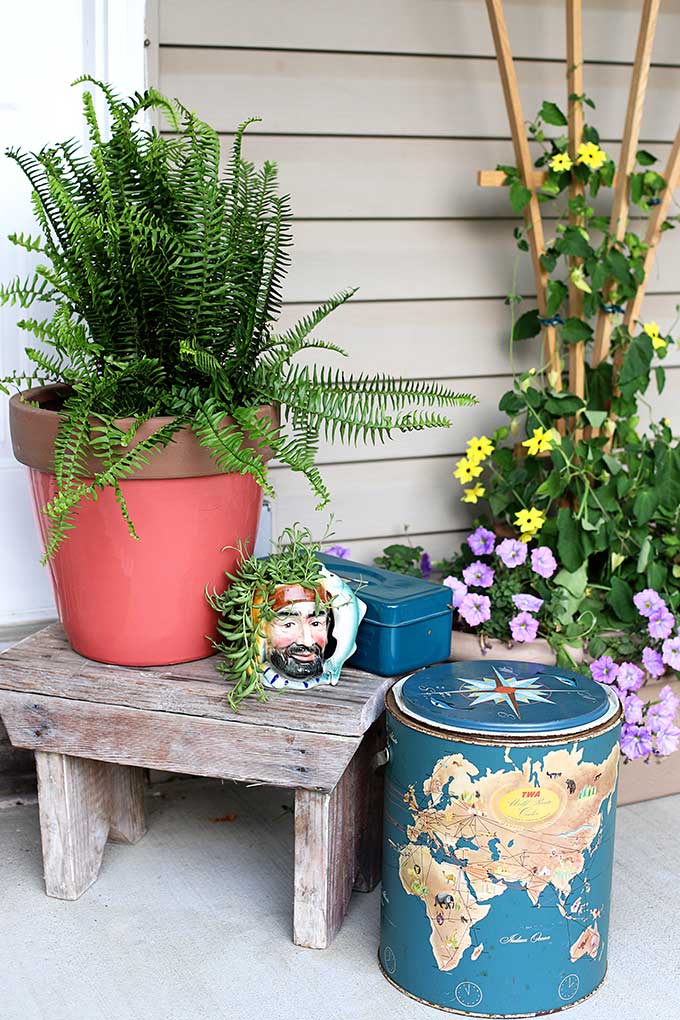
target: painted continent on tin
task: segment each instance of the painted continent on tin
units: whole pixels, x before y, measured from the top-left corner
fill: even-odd
[[[431,930],[430,941],[436,964],[441,971],[454,971],[468,949],[474,961],[485,948],[475,937],[475,929],[509,888],[522,889],[531,905],[540,911],[540,898],[549,885],[554,892],[554,908],[564,920],[566,938],[564,943],[572,963],[586,955],[595,959],[601,946],[597,921],[604,904],[591,902],[588,868],[602,836],[603,813],[611,810],[619,757],[618,745],[601,761],[583,760],[583,751],[577,742],[558,749],[526,748],[518,765],[506,748],[503,769],[481,773],[461,752],[442,757],[422,785],[422,796],[412,784],[402,796],[412,820],[406,829],[407,842],[399,849],[398,877],[406,893],[420,899]],[[500,938],[510,945],[541,939],[540,922],[532,934],[509,931]],[[579,896],[574,898],[577,879]]]

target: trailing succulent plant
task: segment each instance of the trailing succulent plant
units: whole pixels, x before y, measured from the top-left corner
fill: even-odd
[[[232,685],[227,694],[231,707],[236,709],[241,701],[250,696],[257,696],[259,700],[266,700],[267,693],[261,680],[265,664],[261,655],[262,629],[276,615],[272,606],[276,588],[281,585],[297,585],[315,591],[321,579],[322,564],[316,555],[321,550],[321,543],[314,541],[308,529],[295,525],[283,531],[271,556],[259,560],[241,547],[239,565],[233,574],[226,573],[227,587],[222,593],[205,593],[209,603],[219,614],[217,650],[222,656],[217,668]],[[316,596],[321,609],[326,607]]]
[[[40,236],[10,235],[11,242],[46,257],[31,277],[0,288],[0,301],[27,308],[36,303],[50,303],[50,317],[23,319],[19,324],[42,342],[27,349],[35,373],[11,375],[3,384],[20,388],[34,382],[59,381],[68,385],[55,452],[56,496],[43,509],[51,524],[46,556],[51,557],[74,522],[79,502],[112,485],[131,534],[135,534],[119,483],[188,425],[224,471],[251,475],[270,492],[263,450],[307,477],[321,507],[331,498],[315,464],[320,438],[381,441],[392,434],[451,424],[437,408],[473,402],[473,398],[430,382],[348,375],[340,371],[293,363],[299,352],[315,348],[345,354],[338,346],[311,336],[318,325],[355,291],[341,291],[280,335],[272,331],[282,305],[282,283],[290,263],[291,217],[288,197],[278,195],[276,163],[266,161],[259,170],[241,156],[243,133],[255,117],[237,128],[227,169],[222,173],[219,134],[182,105],[151,90],[121,100],[107,84],[83,76],[103,92],[110,116],[110,137],[103,138],[90,91],[82,97],[90,147],[72,139],[31,153],[7,150],[30,181]],[[169,135],[137,121],[147,111],[158,111],[169,122]],[[135,443],[141,424],[158,415],[172,418],[147,438]],[[257,412],[262,404],[281,406],[281,427]],[[85,461],[89,452],[97,454],[102,470],[89,478]],[[124,416],[134,420],[126,431],[115,422]]]

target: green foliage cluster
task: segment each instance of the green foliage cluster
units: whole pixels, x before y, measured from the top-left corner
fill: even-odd
[[[422,546],[412,546],[405,544],[394,543],[384,548],[382,554],[374,559],[374,563],[381,568],[409,576],[423,577],[421,566],[421,560],[424,550]]]
[[[219,134],[176,101],[170,101],[152,89],[123,101],[109,86],[86,76],[104,95],[111,122],[110,138],[102,135],[91,92],[85,91],[82,104],[90,142],[87,150],[73,139],[30,153],[7,150],[29,180],[40,236],[11,235],[10,241],[45,258],[28,279],[16,279],[0,289],[0,302],[21,305],[50,304],[49,318],[25,318],[18,324],[42,342],[26,350],[36,369],[31,376],[15,373],[3,382],[18,388],[33,382],[58,381],[68,386],[56,448],[57,495],[44,509],[52,527],[46,555],[51,556],[74,523],[78,504],[111,485],[133,535],[120,482],[188,426],[223,471],[250,474],[270,492],[263,451],[271,450],[280,461],[305,474],[322,507],[331,499],[315,464],[320,438],[383,441],[394,433],[450,425],[438,408],[475,401],[437,384],[381,376],[355,378],[338,371],[295,363],[296,355],[314,348],[345,354],[338,346],[311,335],[330,313],[355,292],[341,291],[280,335],[272,331],[282,305],[282,284],[290,263],[291,215],[288,197],[278,195],[276,164],[268,161],[259,169],[241,156],[243,133],[252,119],[238,127],[226,171],[222,172]],[[159,415],[172,418],[145,440],[133,445],[140,424]],[[173,133],[167,136],[140,123],[141,116],[154,112],[165,117]],[[281,428],[257,412],[261,405],[281,406]],[[93,451],[102,469],[89,479],[85,460]],[[132,427],[123,430],[117,420],[132,417]]]
[[[674,613],[680,606],[680,444],[665,420],[643,429],[640,423],[650,385],[662,392],[666,379],[662,363],[673,340],[654,325],[638,323],[633,334],[622,323],[623,308],[644,281],[645,243],[631,230],[620,241],[609,232],[609,218],[598,214],[585,196],[569,200],[565,193],[574,175],[582,181],[591,198],[612,185],[616,166],[609,158],[598,169],[574,162],[572,169],[561,173],[549,169],[538,200],[556,203],[558,219],[541,261],[549,276],[546,319],[534,307],[514,320],[521,297],[513,292],[507,297],[513,313],[511,343],[537,335],[548,318],[556,329],[563,359],[572,343],[586,343],[584,399],[563,388],[543,369],[515,376],[513,388],[504,394],[499,405],[511,421],[493,434],[494,450],[479,481],[485,485],[489,514],[481,519],[513,526],[519,509],[536,507],[548,516],[539,539],[552,547],[580,598],[581,623],[574,621],[574,637],[584,622],[596,618],[599,629],[632,627],[637,619],[631,596],[646,585],[660,591]],[[535,166],[548,169],[555,155],[568,152],[567,136],[547,137],[546,125],[565,126],[566,118],[555,104],[545,102],[529,133],[543,148]],[[639,169],[630,179],[630,201],[647,215],[667,185],[662,177],[650,169],[656,158],[643,149],[637,155]],[[591,368],[589,347],[594,331],[594,317],[603,309],[614,319],[610,357]],[[551,449],[538,456],[517,455],[516,444],[539,428],[552,433]],[[521,211],[529,198],[515,167],[505,167],[514,211]],[[583,317],[570,317],[567,308],[570,283],[583,291]],[[529,250],[525,229],[516,227],[515,236],[520,253]],[[584,141],[600,145],[596,129],[586,125]],[[674,227],[677,216],[665,222],[665,230]],[[570,256],[583,260],[581,265],[569,265]],[[576,213],[582,225],[567,222]],[[578,97],[585,105],[595,105],[586,97]]]
[[[219,613],[217,650],[222,656],[217,668],[232,685],[227,696],[233,710],[246,698],[251,696],[263,701],[268,697],[262,681],[264,666],[261,652],[263,636],[263,625],[275,616],[272,606],[277,586],[298,584],[311,590],[316,590],[321,579],[322,562],[315,555],[320,552],[321,543],[314,542],[310,531],[295,525],[283,532],[272,555],[261,559],[248,555],[246,550],[239,548],[240,562],[234,574],[226,574],[228,584],[223,592],[206,593],[210,606]],[[326,606],[317,596],[317,607]]]
[[[583,571],[574,573],[563,568],[550,578],[543,578],[531,568],[530,557],[521,565],[508,568],[497,555],[475,555],[465,541],[459,551],[449,560],[436,564],[437,573],[462,580],[464,570],[473,563],[483,562],[494,568],[493,584],[487,588],[474,590],[490,598],[491,614],[489,620],[471,629],[459,614],[455,619],[455,628],[508,643],[513,639],[508,622],[520,612],[511,599],[516,595],[531,595],[541,599],[543,604],[535,615],[538,622],[537,637],[547,641],[555,653],[557,664],[569,668],[579,668],[572,652],[594,631],[595,616],[582,610],[585,588],[585,575]]]

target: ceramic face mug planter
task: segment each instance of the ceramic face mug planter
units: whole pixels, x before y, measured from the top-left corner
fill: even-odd
[[[272,606],[273,615],[265,617],[255,604],[253,611],[260,638],[261,660],[264,664],[263,681],[265,688],[304,690],[324,684],[336,685],[345,662],[356,650],[356,634],[366,608],[345,581],[324,569],[315,588],[283,583],[275,588]]]

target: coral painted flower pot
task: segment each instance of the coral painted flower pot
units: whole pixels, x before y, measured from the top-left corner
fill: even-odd
[[[68,638],[76,651],[89,658],[118,665],[149,666],[194,660],[212,655],[211,638],[216,636],[216,615],[205,600],[204,591],[224,584],[224,572],[235,569],[238,554],[233,547],[240,541],[253,546],[260,514],[262,490],[250,475],[221,474],[208,450],[200,446],[190,429],[180,431],[171,445],[153,455],[145,466],[120,485],[140,540],[136,542],[129,534],[112,490],[106,488],[95,502],[85,501],[78,510],[75,526],[60,547],[50,566],[58,611]],[[29,467],[33,499],[44,541],[47,522],[39,509],[54,496],[53,451],[64,387],[48,385],[11,398],[10,420],[15,457]],[[137,432],[136,442],[158,429],[167,419],[155,418]],[[262,413],[277,418],[273,408],[265,408]],[[124,429],[131,425],[123,418],[118,424]]]

